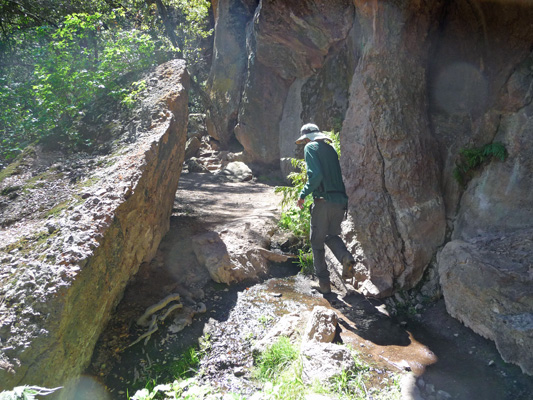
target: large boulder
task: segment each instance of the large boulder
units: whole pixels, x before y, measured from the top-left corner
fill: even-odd
[[[488,235],[468,241],[456,240],[448,243],[438,257],[440,278],[447,310],[453,316],[477,333],[494,341],[504,360],[519,365],[524,373],[533,374],[533,229],[502,235]]]
[[[276,221],[279,217],[278,210],[274,208],[268,211],[262,210],[246,212],[248,213],[232,221],[226,221],[220,232],[210,231],[201,233],[192,237],[192,247],[200,265],[204,266],[211,277],[215,282],[229,284],[246,281],[252,281],[266,276],[269,270],[270,262],[285,262],[289,257],[269,250],[273,233],[277,230]]]
[[[430,51],[429,38],[439,12],[439,5],[431,1],[412,1],[395,4],[388,2],[371,3],[356,0],[357,14],[361,38],[365,45],[363,58],[358,64],[350,90],[350,103],[341,133],[342,156],[341,160],[349,201],[349,210],[355,222],[354,227],[362,246],[371,277],[364,287],[366,292],[379,297],[388,296],[396,289],[409,289],[418,282],[439,245],[443,243],[446,226],[443,201],[439,185],[439,167],[437,161],[437,144],[431,135],[427,113],[420,111],[428,108],[426,65]]]
[[[37,191],[29,190],[26,206],[30,207],[32,193],[39,198],[53,197],[59,190],[68,194],[68,199],[52,208],[36,211],[34,217],[12,225],[1,231],[0,301],[0,390],[24,384],[52,387],[63,385],[71,378],[75,378],[88,366],[96,342],[120,299],[128,282],[143,262],[149,262],[154,256],[161,240],[167,231],[184,156],[184,148],[187,137],[188,90],[189,80],[184,61],[175,60],[158,67],[148,79],[149,87],[142,102],[142,111],[132,123],[131,136],[118,138],[114,153],[94,159],[78,179],[62,180],[63,173],[57,174],[55,182],[44,181]],[[14,175],[1,181],[2,188],[8,187],[21,175]]]

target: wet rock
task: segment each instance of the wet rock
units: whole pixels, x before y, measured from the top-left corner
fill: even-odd
[[[416,384],[416,377],[413,373],[409,373],[402,376],[400,382],[400,388],[401,392],[402,400],[424,400]]]
[[[452,396],[447,392],[442,390],[438,390],[436,396],[437,400],[448,400],[452,399]]]

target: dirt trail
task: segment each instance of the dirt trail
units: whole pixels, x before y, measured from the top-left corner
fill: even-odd
[[[281,316],[288,313],[309,311],[318,304],[335,309],[341,318],[338,340],[360,350],[362,357],[375,366],[377,379],[387,376],[387,371],[406,373],[409,369],[418,377],[415,389],[424,400],[444,398],[440,390],[459,400],[527,400],[533,389],[533,381],[516,367],[502,362],[493,343],[476,335],[446,314],[442,300],[428,307],[417,317],[389,317],[385,306],[381,301],[367,299],[357,293],[348,294],[340,284],[325,298],[312,288],[313,279],[298,274],[298,267],[290,263],[273,265],[268,279],[259,283],[246,283],[230,286],[214,284],[205,269],[198,264],[191,245],[191,236],[210,230],[222,231],[229,226],[276,213],[280,198],[273,192],[275,187],[255,182],[229,183],[214,179],[210,174],[184,173],[180,179],[170,230],[162,242],[157,255],[151,263],[142,266],[138,275],[128,288],[108,328],[99,341],[88,374],[98,378],[107,386],[111,399],[125,399],[125,390],[144,387],[149,377],[159,377],[159,384],[169,379],[168,368],[187,347],[195,345],[206,331],[211,334],[211,352],[202,363],[204,379],[224,390],[239,392],[246,396],[258,390],[249,378],[252,365],[251,347],[253,340],[259,340]],[[134,323],[146,308],[172,292],[180,292],[185,307],[204,302],[208,312],[196,315],[189,326],[177,333],[171,333],[171,323],[163,324],[145,345],[141,343],[128,347],[142,332]]]

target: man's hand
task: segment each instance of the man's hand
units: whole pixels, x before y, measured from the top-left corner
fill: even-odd
[[[300,209],[303,209],[303,204],[304,206],[305,199],[300,198],[299,200],[298,198],[297,205]]]

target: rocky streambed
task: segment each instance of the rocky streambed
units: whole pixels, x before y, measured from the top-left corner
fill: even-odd
[[[332,295],[323,296],[315,290],[313,278],[300,274],[298,266],[291,261],[271,263],[268,272],[247,281],[230,285],[214,282],[205,268],[198,261],[192,245],[193,238],[211,231],[232,240],[232,246],[254,247],[265,239],[278,240],[272,230],[263,228],[270,225],[270,216],[276,213],[279,200],[272,185],[252,181],[232,182],[215,178],[212,174],[183,173],[178,189],[169,232],[163,240],[154,261],[142,265],[135,279],[131,282],[108,327],[98,342],[82,391],[108,399],[124,399],[147,384],[172,382],[173,365],[188,348],[208,340],[208,349],[200,364],[200,380],[223,392],[238,393],[248,399],[261,389],[252,377],[254,348],[267,336],[271,342],[278,323],[288,318],[293,320],[292,330],[301,332],[312,310],[320,305],[337,313],[338,321],[335,342],[355,348],[362,359],[371,366],[368,386],[377,388],[374,395],[368,393],[368,398],[378,398],[380,388],[390,383],[393,377],[400,378],[403,397],[417,399],[528,399],[533,388],[533,380],[520,372],[519,368],[502,361],[493,343],[475,334],[446,313],[443,300],[414,307],[396,306],[392,303],[369,299],[335,281]],[[179,293],[182,307],[161,323],[153,334],[134,344],[149,329],[136,323],[145,310],[173,293]]]

